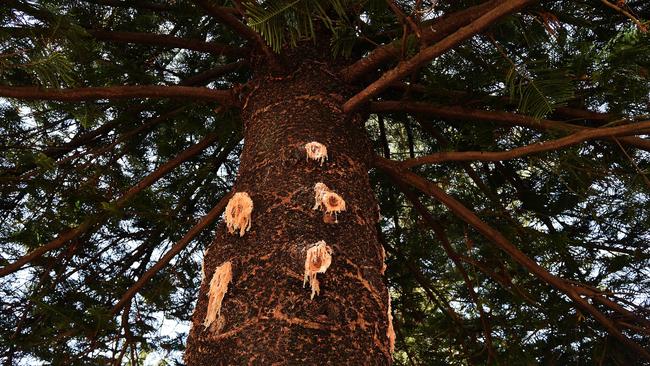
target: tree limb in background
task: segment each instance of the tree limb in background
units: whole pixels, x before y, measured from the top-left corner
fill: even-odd
[[[420,286],[431,303],[435,304],[447,318],[451,320],[464,334],[465,330],[463,323],[462,317],[458,314],[447,300],[444,295],[440,293],[426,276],[422,272],[418,266],[411,258],[405,257],[403,253],[396,247],[389,244],[382,238],[383,244],[389,253],[391,253],[396,256],[399,260],[405,264],[408,271],[413,275],[415,280]],[[467,345],[462,337],[459,337],[460,346],[465,349],[466,353],[469,353]],[[473,333],[469,332],[474,342],[476,342],[476,338]]]
[[[124,330],[124,343],[121,350],[117,356],[115,357],[113,365],[116,366],[122,365],[122,360],[127,349],[129,345],[132,341],[133,336],[129,326],[129,314],[131,306],[131,302],[129,300],[128,304],[125,304],[125,309],[122,314],[121,321],[121,326]]]
[[[475,184],[494,204],[520,235],[524,235],[523,229],[520,225],[510,214],[507,209],[500,200],[497,193],[490,189],[486,183],[482,180],[477,171],[473,168],[471,164],[467,162],[460,162],[460,165],[466,173]],[[449,141],[435,128],[431,124],[427,123],[420,118],[415,117],[422,129],[434,138],[435,138],[441,148],[444,149],[448,148],[450,145]]]
[[[217,42],[206,42],[201,40],[180,38],[175,36],[136,32],[113,31],[99,30],[86,30],[89,34],[98,40],[117,43],[127,43],[144,44],[174,48],[178,48],[211,53],[219,55],[240,56],[244,56],[249,52],[245,48],[241,48],[222,44]]]
[[[104,146],[91,150],[89,153],[96,156],[108,151],[120,143],[128,139],[154,127],[159,124],[168,120],[178,115],[187,109],[189,106],[182,106],[180,107],[155,117],[148,119],[141,125],[133,129],[120,134],[114,141]]]
[[[483,328],[488,355],[487,365],[491,363],[495,356],[495,352],[492,342],[492,331],[487,314],[485,314],[482,303],[474,290],[474,286],[462,264],[458,254],[452,247],[450,242],[444,231],[443,227],[437,222],[412,191],[404,186],[399,182],[396,182],[398,186],[412,204],[415,209],[429,226],[437,237],[447,255],[452,261],[455,267],[461,275],[471,298],[479,315]]]
[[[463,151],[441,152],[436,153],[412,159],[408,159],[400,163],[403,167],[408,168],[424,164],[438,163],[452,161],[468,161],[472,160],[481,161],[499,161],[512,159],[525,156],[536,153],[557,150],[568,147],[573,146],[588,140],[638,134],[650,128],[650,121],[642,122],[613,127],[607,127],[582,130],[562,138],[535,143],[505,151],[492,152],[482,151]]]
[[[477,102],[484,102],[500,104],[505,104],[509,106],[516,107],[517,103],[507,96],[498,96],[482,93],[472,93],[464,91],[446,89],[442,88],[427,88],[424,84],[397,82],[390,87],[402,91],[407,90],[437,98],[451,99],[459,101],[458,105],[474,104]],[[604,124],[613,120],[618,119],[616,115],[609,113],[601,113],[579,108],[566,106],[557,106],[552,113],[559,118],[563,118],[571,120],[583,120],[597,125]]]
[[[241,56],[247,55],[250,51],[245,48],[227,45],[212,41],[208,42],[198,39],[192,39],[182,38],[170,35],[147,33],[141,32],[116,31],[92,29],[85,29],[86,33],[95,39],[101,41],[117,43],[140,44],[173,48],[186,49],[195,51],[212,53],[216,55]],[[41,37],[48,39],[65,37],[65,33],[57,32],[62,29],[38,27],[0,27],[0,32],[7,34],[12,37],[16,38]]]
[[[128,1],[120,0],[82,0],[85,2],[100,5],[115,7],[132,8],[149,10],[159,12],[174,12],[179,10],[178,6],[162,3],[158,3],[136,0],[126,0]]]
[[[207,13],[218,21],[230,27],[236,32],[254,44],[265,56],[270,64],[277,67],[277,57],[264,41],[260,35],[240,21],[229,11],[225,11],[223,7],[219,7],[208,0],[194,0],[194,2],[202,8]]]
[[[134,295],[157,273],[173,259],[176,255],[182,251],[193,238],[207,226],[220,216],[232,195],[232,192],[222,197],[214,207],[205,215],[178,241],[163,256],[157,263],[150,268],[140,277],[136,283],[132,285],[116,304],[112,307],[111,314],[117,314],[128,302],[129,304]]]
[[[392,0],[387,0],[388,5],[393,12],[397,18],[402,24],[407,23],[413,33],[421,40],[422,34],[421,29],[417,25],[411,17],[406,15],[399,6]]]
[[[602,3],[611,8],[622,14],[631,20],[637,25],[638,29],[642,32],[647,32],[648,30],[648,26],[642,22],[629,12],[626,10],[612,3],[608,0],[601,0]],[[618,1],[619,4],[625,4],[625,1]]]
[[[343,107],[344,112],[350,112],[357,109],[361,105],[387,88],[393,83],[414,72],[425,64],[478,33],[482,31],[503,17],[512,13],[537,0],[510,0],[499,5],[472,22],[458,30],[434,45],[423,49],[410,59],[401,63],[396,67],[383,74],[380,78],[348,100]]]
[[[198,154],[218,140],[219,136],[213,133],[208,135],[204,139],[180,153],[175,157],[159,167],[125,192],[117,199],[107,204],[114,210],[118,210],[122,208],[134,197],[143,190],[151,185],[182,163]],[[18,270],[24,265],[40,257],[47,252],[60,248],[68,242],[79,237],[94,228],[101,221],[108,217],[108,213],[105,211],[99,214],[92,215],[76,227],[58,235],[55,239],[33,250],[11,263],[0,269],[0,278]]]
[[[92,141],[97,137],[105,134],[109,132],[122,121],[118,119],[114,119],[93,130],[87,131],[79,134],[66,143],[59,146],[52,146],[40,151],[40,153],[51,159],[58,159],[67,153]],[[18,176],[38,166],[35,162],[9,168],[0,171],[0,177],[13,176]],[[139,105],[128,109],[126,113],[138,113],[145,109],[143,105]]]
[[[98,40],[120,43],[137,43],[178,48],[185,48],[194,50],[219,54],[244,55],[247,51],[241,48],[206,41],[179,38],[174,36],[135,32],[110,31],[85,29],[86,32]],[[46,37],[56,36],[56,31],[71,29],[72,24],[60,23],[57,15],[42,7],[38,8],[28,4],[15,0],[3,0],[8,5],[33,16],[47,23],[51,23],[53,30],[46,28],[20,28],[14,27],[4,28],[11,36],[27,37],[41,34]]]
[[[530,116],[507,112],[478,110],[459,107],[438,106],[428,103],[422,102],[400,101],[380,101],[371,103],[370,111],[375,113],[388,112],[403,112],[417,114],[445,119],[467,121],[475,121],[501,123],[511,125],[520,126],[543,131],[574,132],[582,130],[589,130],[592,128],[562,122],[535,118]],[[617,140],[624,142],[628,145],[650,152],[650,141],[641,138],[631,137],[622,137]]]
[[[57,159],[67,153],[92,141],[98,136],[102,135],[110,131],[116,126],[122,122],[118,117],[93,130],[85,132],[76,136],[68,142],[60,146],[52,146],[40,152],[46,156],[53,159]],[[217,66],[180,81],[179,86],[196,86],[210,81],[221,76],[226,73],[236,70],[248,64],[247,60],[238,62]],[[187,107],[183,106],[174,110],[149,119],[140,126],[132,130],[122,134],[112,143],[101,148],[95,149],[92,153],[96,155],[104,152],[128,138],[154,126],[178,114]],[[34,163],[7,169],[0,171],[0,176],[12,175],[15,176],[22,174],[36,166]],[[133,107],[125,112],[134,116],[146,108],[142,105],[138,105]]]
[[[538,264],[523,253],[499,232],[484,222],[470,210],[429,181],[401,167],[395,162],[376,156],[374,162],[375,166],[389,174],[392,178],[417,189],[439,201],[458,217],[472,226],[512,258],[542,281],[562,292],[572,300],[576,307],[590,314],[615,338],[642,357],[650,361],[650,353],[638,344],[627,337],[620,331],[612,321],[581,297],[579,292],[571,285],[564,280],[552,274]]]
[[[242,60],[235,62],[231,63],[217,66],[211,69],[206,70],[181,81],[178,85],[185,86],[193,86],[198,85],[205,84],[211,81],[227,74],[231,72],[240,70],[244,68],[249,65],[249,60]]]
[[[494,267],[488,264],[458,253],[458,258],[462,261],[474,267],[503,287],[507,291],[514,296],[520,298],[525,301],[530,305],[535,306],[541,309],[539,302],[532,298],[531,294],[528,293],[522,288],[513,282],[511,276],[507,275],[500,271],[498,272],[494,270]]]
[[[421,271],[411,258],[407,258],[398,248],[392,246],[384,241],[383,245],[386,246],[387,251],[394,254],[402,261],[403,261],[407,268],[414,276],[414,278],[423,289],[427,298],[433,303],[440,308],[441,312],[445,315],[458,326],[462,328],[463,326],[462,318],[445,299],[445,296],[440,293],[426,276]]]
[[[233,90],[218,90],[202,87],[176,86],[148,85],[144,86],[123,86],[101,87],[75,88],[66,89],[46,88],[27,86],[0,86],[0,97],[6,97],[27,100],[45,100],[74,101],[106,99],[149,98],[194,98],[219,101],[227,106],[233,106],[237,105]]]

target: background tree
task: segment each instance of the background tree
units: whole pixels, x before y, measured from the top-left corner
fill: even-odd
[[[0,11],[0,114],[0,277],[0,356],[5,364],[32,364],[40,359],[55,364],[137,364],[154,352],[171,363],[180,362],[187,331],[167,332],[169,321],[188,322],[195,302],[203,251],[213,240],[213,229],[233,188],[242,148],[242,115],[261,80],[281,79],[308,64],[320,63],[349,96],[332,107],[350,118],[361,118],[375,148],[371,177],[382,215],[378,228],[387,256],[386,279],[392,301],[396,338],[395,364],[641,364],[649,358],[649,227],[650,37],[647,31],[650,6],[646,1],[332,1],[212,2],[207,0],[166,2],[106,0],[68,1],[5,0]],[[339,128],[342,137],[353,129]]]

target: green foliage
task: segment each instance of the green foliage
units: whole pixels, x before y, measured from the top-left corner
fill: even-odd
[[[340,34],[342,28],[338,28],[338,33],[336,24],[340,23],[346,19],[346,11],[349,5],[346,0],[291,0],[287,1],[244,2],[248,18],[247,24],[261,35],[275,52],[279,52],[286,42],[295,47],[298,41],[306,39],[316,39],[322,27],[329,30],[335,34]]]
[[[0,77],[5,73],[20,71],[27,73],[31,73],[37,81],[38,84],[44,86],[62,87],[69,86],[74,84],[72,65],[61,52],[45,49],[39,49],[30,55],[17,53],[14,55],[4,55],[0,60]]]
[[[354,47],[357,41],[357,38],[352,29],[348,26],[342,25],[343,26],[338,26],[332,29],[333,35],[331,44],[332,50],[334,56],[342,56],[346,58],[351,57]]]
[[[549,69],[547,65],[536,65],[532,67],[512,66],[506,76],[506,85],[511,99],[517,103],[517,109],[522,113],[531,115],[538,118],[542,118],[553,112],[558,106],[566,106],[567,102],[575,97],[572,76],[564,70],[558,69]]]
[[[645,104],[650,100],[650,36],[635,29],[624,29],[619,32],[600,49],[592,48],[591,52],[596,61],[597,68],[593,74],[593,82],[606,92],[612,100],[609,110],[620,112],[624,111],[637,112],[645,110]]]
[[[42,153],[37,153],[34,160],[35,162],[41,169],[46,170],[53,170],[55,161],[46,155]]]

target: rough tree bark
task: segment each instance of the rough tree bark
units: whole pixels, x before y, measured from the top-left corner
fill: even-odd
[[[220,226],[215,240],[206,252],[204,259],[204,275],[192,321],[193,325],[188,340],[185,358],[188,365],[291,364],[363,364],[386,365],[391,363],[388,329],[388,293],[382,277],[383,255],[376,228],[379,212],[368,178],[372,148],[363,130],[363,118],[358,114],[348,115],[342,112],[342,104],[351,94],[326,63],[306,60],[309,56],[293,55],[283,60],[302,60],[302,65],[291,65],[291,71],[280,77],[258,77],[243,101],[245,144],[234,192],[247,192],[253,200],[252,229],[243,236],[228,234],[224,226]],[[302,286],[306,249],[323,239],[333,250],[331,267],[318,275],[321,292],[310,300],[311,289]],[[232,262],[232,280],[223,301],[219,319],[206,329],[203,324],[207,312],[209,283],[215,269],[227,261]],[[314,210],[314,184],[323,182],[346,201],[347,210],[338,215],[338,224],[321,211]],[[324,165],[306,158],[305,143],[317,141],[327,146],[330,158]]]

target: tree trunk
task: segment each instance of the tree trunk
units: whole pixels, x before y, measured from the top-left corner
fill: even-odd
[[[306,61],[292,73],[283,77],[258,78],[243,103],[245,143],[235,192],[247,192],[253,201],[252,228],[241,238],[237,230],[233,236],[220,226],[215,240],[204,256],[204,274],[185,356],[187,365],[291,364],[353,364],[386,365],[392,363],[388,336],[388,294],[382,278],[383,255],[376,228],[379,212],[368,178],[369,159],[372,155],[371,146],[363,128],[361,115],[346,116],[340,108],[350,94],[323,62]],[[321,293],[310,300],[310,286],[302,287],[307,249],[322,240],[332,249],[332,262],[325,273],[318,273]],[[203,324],[206,316],[210,283],[215,269],[229,260],[232,265],[232,276],[217,319],[207,329]],[[347,210],[338,214],[338,223],[322,210],[312,210],[315,203],[314,185],[323,182],[346,201]],[[330,159],[323,164],[307,158],[304,144],[315,140],[327,146]]]

